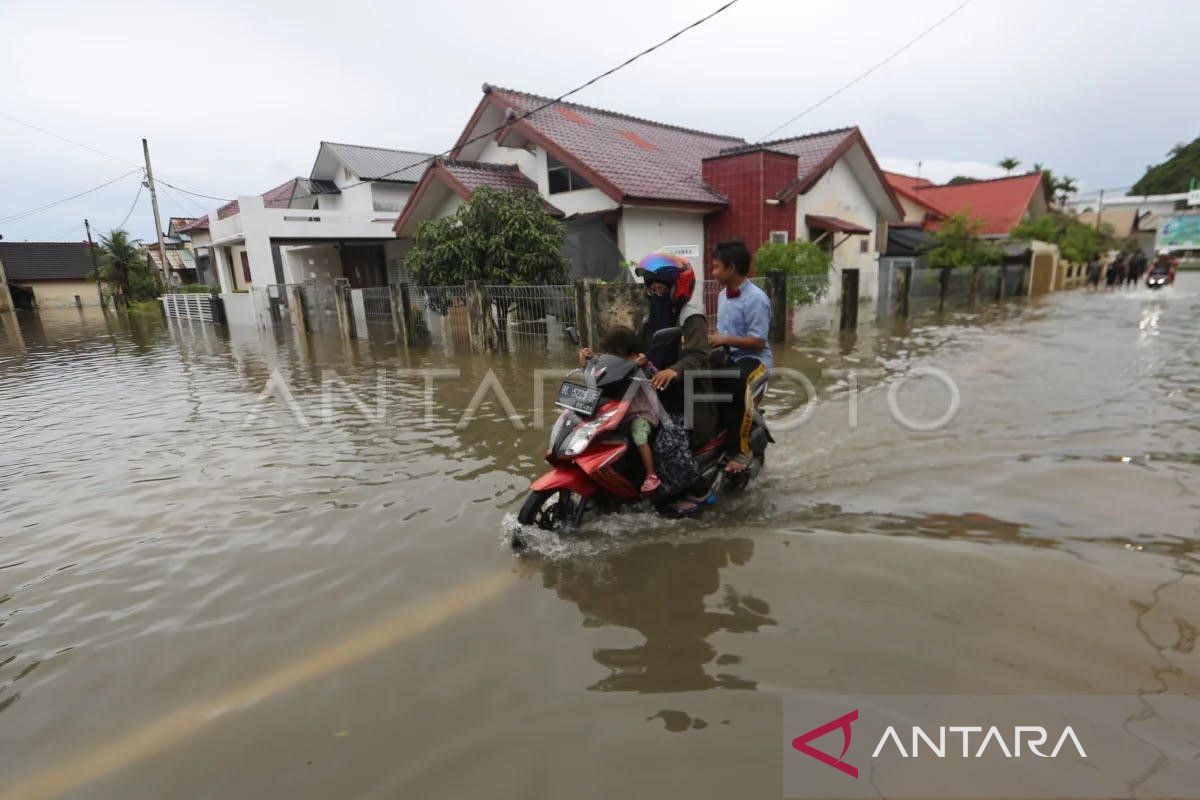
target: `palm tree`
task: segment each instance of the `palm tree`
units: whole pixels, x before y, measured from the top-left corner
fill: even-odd
[[[146,266],[146,254],[140,247],[140,240],[134,239],[124,230],[116,229],[101,237],[97,248],[100,264],[97,270],[97,278],[115,286],[114,297],[114,306],[127,305],[132,296],[130,281],[131,273]]]
[[[1065,205],[1069,197],[1076,192],[1078,188],[1074,179],[1068,176],[1065,176],[1055,182],[1054,187],[1058,194],[1061,205]]]
[[[1009,156],[1002,159],[998,162],[998,166],[1006,170],[1006,175],[1011,175],[1012,171],[1022,163],[1018,158]]]

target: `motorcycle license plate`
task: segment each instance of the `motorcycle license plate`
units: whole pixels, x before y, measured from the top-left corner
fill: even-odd
[[[554,405],[575,411],[586,416],[592,416],[598,407],[601,395],[599,390],[568,381],[564,381],[560,386]]]

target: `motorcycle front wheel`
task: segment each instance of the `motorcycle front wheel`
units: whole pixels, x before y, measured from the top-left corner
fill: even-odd
[[[523,525],[537,527],[543,530],[556,531],[565,531],[579,527],[588,503],[588,498],[565,489],[560,490],[530,491],[518,514],[518,522]]]

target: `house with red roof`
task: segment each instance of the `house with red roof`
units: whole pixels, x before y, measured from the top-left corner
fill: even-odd
[[[879,253],[886,241],[886,225],[902,220],[904,211],[889,186],[861,131],[855,126],[753,145],[731,148],[703,160],[705,183],[725,196],[728,204],[709,218],[706,230],[706,250],[724,239],[741,238],[753,249],[768,241],[807,241],[816,243],[831,255],[835,273],[854,271],[862,299],[874,297]],[[834,280],[833,297],[838,295],[840,280]]]
[[[411,240],[422,221],[452,214],[478,185],[536,189],[565,223],[568,254],[577,277],[615,278],[623,260],[634,260],[657,249],[687,256],[698,267],[705,265],[711,245],[721,238],[743,238],[753,250],[770,239],[817,239],[830,248],[838,266],[871,267],[881,223],[901,219],[902,212],[857,127],[752,146],[740,137],[690,129],[485,84],[483,95],[452,151],[452,158],[429,166],[395,225],[396,236]]]
[[[904,209],[904,222],[935,230],[940,220],[962,211],[982,222],[982,235],[989,238],[1006,238],[1020,222],[1045,215],[1050,210],[1042,172],[1033,172],[1022,175],[954,184],[938,185],[917,177],[888,172],[884,175]]]
[[[239,294],[257,288],[280,295],[279,285],[312,281],[326,284],[345,278],[353,288],[385,286],[389,281],[389,269],[399,269],[404,244],[396,240],[392,228],[432,155],[410,151],[322,142],[309,177],[295,177],[259,195],[240,197],[191,222],[174,229],[195,253],[197,266],[213,269],[225,294]],[[239,303],[235,300],[231,321],[239,319]],[[250,319],[263,316],[258,302]]]

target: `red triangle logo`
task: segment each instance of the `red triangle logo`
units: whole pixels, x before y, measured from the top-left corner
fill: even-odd
[[[846,714],[809,731],[793,739],[792,745],[794,749],[842,772],[857,780],[859,774],[858,768],[842,760],[850,746],[852,735],[851,724],[858,719],[860,710],[856,709]],[[841,752],[836,758],[827,753],[812,747],[809,743],[839,728],[844,738]]]

